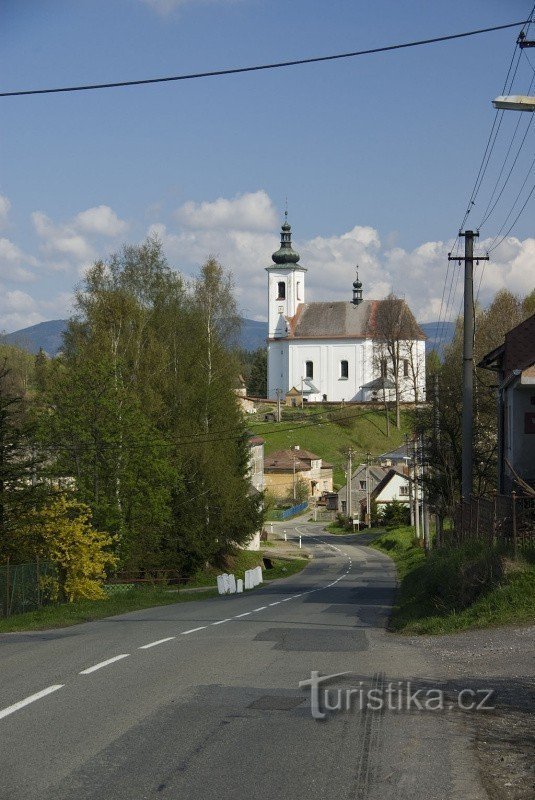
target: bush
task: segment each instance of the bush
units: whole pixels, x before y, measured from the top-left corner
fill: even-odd
[[[379,513],[380,523],[389,528],[397,527],[401,525],[408,525],[410,522],[410,511],[409,507],[403,504],[396,497],[389,503],[385,504]]]

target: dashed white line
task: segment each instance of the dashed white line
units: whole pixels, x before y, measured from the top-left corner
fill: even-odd
[[[277,602],[270,603],[269,606],[274,606],[278,605],[281,601],[275,601]]]
[[[234,618],[236,619],[239,618],[244,617],[251,614],[253,612],[246,612],[235,616]]]
[[[13,713],[38,700],[64,687],[64,683],[58,685],[53,685],[22,700],[0,711],[0,719],[4,718]]]
[[[159,645],[164,643],[175,639],[177,637],[173,636],[170,636],[172,637],[167,637],[150,643],[139,647],[138,649],[148,649]]]
[[[110,664],[123,659],[129,656],[131,654],[120,654],[120,655],[113,657],[83,670],[78,674],[82,675],[86,675],[94,672]]]
[[[181,635],[185,635],[199,631],[204,629],[208,626],[201,626],[196,628],[181,632]]]
[[[227,618],[222,620],[221,620],[211,623],[213,626],[218,625],[231,621],[232,618]]]
[[[259,611],[264,610],[268,607],[267,606],[263,606],[253,610],[254,611],[250,613],[254,613]]]

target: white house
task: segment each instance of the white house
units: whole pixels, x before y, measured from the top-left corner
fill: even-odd
[[[307,268],[299,264],[300,256],[292,247],[290,226],[286,220],[282,226],[280,249],[272,255],[273,264],[267,267],[268,277],[268,398],[276,399],[278,391],[283,398],[294,386],[308,401],[353,401],[364,402],[383,399],[382,388],[384,384],[387,398],[393,400],[391,368],[383,333],[386,301],[368,300],[362,298],[362,284],[358,278],[353,284],[352,299],[306,303],[305,283]],[[417,401],[425,398],[425,336],[403,300],[397,300],[407,330],[411,330],[411,338],[399,341],[398,370],[401,401]]]

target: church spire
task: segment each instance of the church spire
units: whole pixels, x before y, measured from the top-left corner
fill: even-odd
[[[288,221],[288,212],[286,208],[285,213],[285,220],[281,227],[281,244],[279,250],[273,253],[272,258],[273,262],[278,265],[291,264],[296,264],[300,258],[300,254],[293,250],[291,238],[291,227]]]
[[[354,305],[358,305],[363,302],[362,291],[362,282],[360,282],[358,272],[358,264],[356,270],[356,279],[353,283],[353,297],[352,302]]]

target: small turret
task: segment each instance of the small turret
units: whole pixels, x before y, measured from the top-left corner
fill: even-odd
[[[293,250],[291,239],[291,227],[287,219],[288,212],[285,210],[285,221],[281,227],[281,244],[279,250],[272,254],[272,258],[273,262],[278,265],[291,264],[299,263],[300,257],[299,253]]]
[[[363,302],[362,291],[362,284],[359,279],[358,272],[358,265],[357,270],[356,279],[353,283],[353,297],[352,302],[354,305],[358,305]]]

